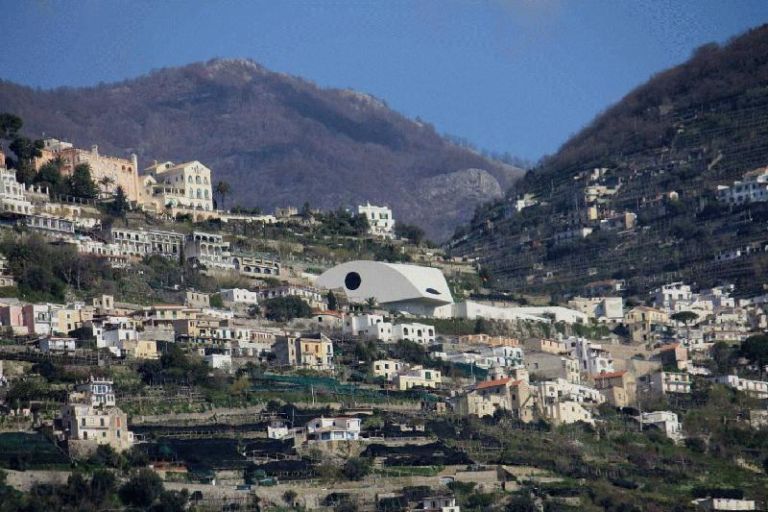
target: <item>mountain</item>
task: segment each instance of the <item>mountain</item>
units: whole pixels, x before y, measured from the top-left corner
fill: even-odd
[[[313,207],[333,208],[366,202],[391,205],[397,219],[423,226],[434,240],[446,239],[458,224],[467,221],[478,204],[497,198],[523,173],[520,169],[491,160],[442,138],[428,123],[400,116],[379,99],[352,90],[322,89],[302,79],[270,71],[249,60],[215,60],[156,71],[136,79],[93,87],[38,90],[8,82],[0,82],[0,109],[23,117],[28,135],[50,135],[86,148],[97,143],[102,153],[120,156],[136,153],[142,166],[155,160],[199,160],[214,170],[215,178],[230,182],[234,192],[227,204],[269,209],[290,204],[300,206],[307,200]]]
[[[717,187],[741,179],[744,174],[768,164],[768,26],[757,27],[723,45],[709,44],[697,49],[688,61],[653,77],[603,113],[518,182],[507,197],[483,206],[468,226],[460,228],[450,246],[455,254],[476,255],[501,288],[560,294],[583,292],[583,286],[608,279],[624,280],[630,293],[641,293],[663,282],[687,280],[703,286],[734,281],[743,293],[757,293],[763,289],[768,261],[767,203],[755,203],[745,206],[728,206],[717,199]],[[527,197],[529,206],[519,209],[515,200]]]

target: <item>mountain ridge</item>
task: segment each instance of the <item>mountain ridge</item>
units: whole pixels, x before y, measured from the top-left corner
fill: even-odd
[[[83,148],[98,143],[101,152],[121,156],[136,152],[143,168],[155,160],[199,160],[214,170],[216,178],[232,182],[234,193],[226,206],[237,204],[268,209],[289,204],[299,205],[307,201],[314,207],[333,208],[367,201],[392,205],[397,219],[422,225],[433,239],[446,239],[457,225],[468,220],[477,205],[497,197],[522,175],[522,171],[449,142],[425,122],[409,118],[389,108],[384,100],[350,89],[322,88],[300,77],[274,72],[249,59],[215,59],[179,67],[154,70],[140,77],[86,87],[64,87],[42,90],[0,80],[0,110],[13,112],[25,119],[25,130],[36,137],[45,134],[70,141]],[[442,203],[424,200],[424,187],[435,186],[433,178],[482,168],[499,186],[484,189],[471,186],[471,180],[458,180],[470,188],[441,192]]]
[[[768,234],[759,222],[768,218],[768,203],[754,203],[744,206],[728,206],[717,200],[717,187],[741,179],[744,173],[768,165],[768,24],[734,38],[725,45],[707,44],[696,50],[687,62],[657,74],[610,107],[518,182],[506,198],[481,206],[469,226],[460,227],[451,244],[454,254],[477,256],[500,287],[561,294],[578,293],[593,282],[615,279],[627,282],[626,294],[642,293],[667,281],[686,280],[703,286],[735,282],[745,294],[762,292],[764,268],[768,268]],[[622,225],[628,215],[636,216],[635,226]],[[725,254],[740,254],[736,261],[724,260]]]

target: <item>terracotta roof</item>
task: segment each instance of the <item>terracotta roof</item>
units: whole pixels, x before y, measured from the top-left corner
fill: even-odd
[[[485,389],[505,385],[513,380],[509,377],[507,378],[498,379],[496,380],[486,381],[476,384],[474,388],[475,390],[480,389]],[[522,381],[518,380],[511,383],[512,386],[517,385]]]
[[[627,371],[613,371],[615,372],[611,372],[599,374],[596,374],[592,377],[596,380],[601,379],[606,379],[620,377],[627,373],[625,372]]]
[[[677,349],[680,345],[680,343],[673,343],[660,348],[659,352],[669,351],[672,350]]]

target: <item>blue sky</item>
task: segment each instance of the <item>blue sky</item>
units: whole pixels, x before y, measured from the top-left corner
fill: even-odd
[[[273,70],[302,76],[323,86],[353,88],[376,95],[402,113],[432,122],[440,132],[462,136],[480,147],[534,159],[551,152],[596,115],[654,73],[685,60],[694,48],[711,41],[723,42],[746,29],[768,21],[768,0],[506,0],[468,1],[440,0],[325,1],[101,0],[0,0],[3,23],[3,49],[0,53],[0,78],[38,87],[90,85],[133,77],[157,68],[219,57],[249,57]]]

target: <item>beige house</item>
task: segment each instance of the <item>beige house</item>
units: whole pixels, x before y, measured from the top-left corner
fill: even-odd
[[[75,404],[71,403],[64,406],[62,413],[63,424],[66,430],[66,436],[69,441],[86,441],[96,445],[108,445],[119,452],[129,449],[133,444],[134,440],[133,435],[128,429],[127,414],[116,407],[101,408],[92,406],[88,404]]]
[[[68,307],[54,312],[55,318],[55,323],[54,332],[62,334],[67,334],[72,331],[83,327],[85,323],[91,321],[94,316],[94,310],[90,307]]]
[[[121,186],[129,201],[135,202],[139,200],[140,193],[137,158],[135,154],[129,159],[103,155],[99,153],[98,145],[93,145],[90,150],[74,148],[72,144],[51,138],[44,139],[44,146],[41,157],[35,159],[35,169],[39,171],[44,164],[56,158],[63,160],[62,174],[69,177],[74,171],[75,167],[81,164],[86,164],[90,166],[92,179],[105,194],[112,194]]]
[[[403,363],[397,360],[377,360],[372,363],[372,372],[374,376],[385,378],[388,382],[392,382],[400,370],[404,367]]]
[[[505,346],[516,347],[522,345],[518,339],[504,336],[493,336],[486,334],[471,334],[459,336],[457,341],[463,344],[474,345],[478,344],[492,346]]]
[[[628,311],[624,317],[624,323],[627,327],[629,331],[631,341],[638,343],[645,343],[653,341],[653,330],[654,326],[666,326],[669,322],[669,317],[668,313],[662,310],[644,306],[638,306]]]
[[[637,394],[637,385],[635,377],[632,373],[625,371],[618,371],[593,375],[593,379],[595,383],[595,388],[599,390],[605,397],[607,402],[615,407],[626,407],[636,402]]]
[[[211,170],[198,161],[192,161],[179,164],[167,161],[160,163],[155,163],[144,170],[144,175],[142,179],[142,192],[140,200],[142,207],[157,213],[170,210],[172,214],[180,213],[213,212],[213,199]]]
[[[580,403],[573,401],[559,401],[554,403],[542,404],[540,408],[540,412],[545,419],[551,422],[554,426],[565,424],[569,424],[579,422],[594,424],[594,421],[591,412],[583,407]]]
[[[137,340],[129,340],[121,341],[118,348],[129,358],[138,359],[158,359],[160,355],[157,350],[157,344],[155,340],[139,339]]]
[[[458,398],[456,402],[456,412],[461,415],[473,415],[481,417],[488,416],[493,416],[496,410],[507,410],[524,422],[532,421],[532,404],[530,388],[527,382],[523,380],[515,380],[508,377],[478,383],[470,388],[466,393]]]
[[[278,336],[273,348],[278,364],[317,370],[331,370],[335,367],[333,362],[334,352],[332,340],[323,334],[296,336]]]
[[[549,380],[556,379],[563,379],[574,384],[581,384],[581,375],[580,362],[574,357],[543,352],[528,352],[525,357],[525,367],[529,373]]]
[[[563,342],[555,340],[534,338],[525,340],[524,347],[528,352],[544,352],[554,354],[563,354],[568,353],[567,345]]]
[[[128,429],[127,414],[115,406],[115,399],[112,381],[91,378],[89,382],[77,387],[77,391],[70,394],[68,402],[62,409],[61,416],[64,434],[69,444],[70,452],[74,455],[85,455],[95,450],[98,445],[108,445],[119,452],[129,449],[133,445],[134,439],[133,435]]]
[[[395,387],[402,391],[408,390],[415,387],[430,388],[436,388],[441,382],[441,372],[433,369],[425,369],[418,366],[399,371],[395,376],[394,381]]]

